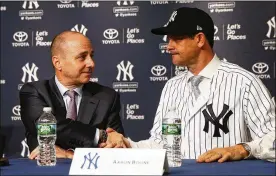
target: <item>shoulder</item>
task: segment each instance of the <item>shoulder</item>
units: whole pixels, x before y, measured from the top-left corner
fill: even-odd
[[[98,83],[93,82],[89,82],[84,85],[85,87],[85,89],[89,90],[91,92],[96,95],[111,96],[117,96],[118,94],[115,90],[109,87],[102,85]]]
[[[40,90],[41,89],[46,88],[49,83],[49,80],[41,80],[39,81],[29,82],[24,84],[20,89],[20,93],[28,92],[32,92],[36,90]]]
[[[185,71],[181,73],[176,76],[175,76],[168,80],[165,86],[168,85],[166,86],[170,85],[173,85],[178,83],[183,82],[183,81],[187,75],[188,71],[189,70],[185,70]]]
[[[236,64],[224,61],[221,61],[221,64],[218,70],[219,73],[222,72],[229,76],[235,76],[244,80],[245,83],[249,83],[249,84],[253,81],[259,81],[259,79],[256,75],[249,71]]]

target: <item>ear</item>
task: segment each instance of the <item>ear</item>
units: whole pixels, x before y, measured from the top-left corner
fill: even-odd
[[[59,57],[57,56],[53,56],[52,59],[52,63],[55,69],[61,71],[62,67],[60,66],[62,65]]]
[[[199,48],[202,48],[204,45],[206,41],[205,35],[204,34],[200,32],[201,33],[199,33],[194,37],[196,37],[197,45]]]

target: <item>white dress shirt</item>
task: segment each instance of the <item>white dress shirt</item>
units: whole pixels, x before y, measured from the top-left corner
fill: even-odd
[[[55,81],[58,88],[60,92],[63,97],[63,100],[65,104],[66,108],[66,110],[67,110],[69,106],[70,98],[66,93],[69,89],[62,85],[59,80],[58,80],[56,76],[55,77]],[[72,89],[78,94],[75,96],[75,100],[77,108],[77,113],[78,115],[81,100],[82,98],[82,89],[83,85],[79,87]],[[99,139],[99,129],[96,129],[96,132],[94,140],[94,145],[97,146]]]
[[[62,85],[59,81],[55,75],[55,81],[58,88],[60,92],[63,97],[63,98],[66,108],[67,111],[68,109],[70,101],[70,98],[66,93],[69,89]],[[72,89],[77,93],[75,97],[76,107],[77,105],[77,113],[78,115],[80,103],[82,98],[82,90],[83,84],[82,86]]]

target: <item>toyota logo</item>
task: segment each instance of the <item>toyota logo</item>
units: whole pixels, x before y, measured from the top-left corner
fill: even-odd
[[[28,36],[29,35],[25,32],[23,31],[19,31],[17,32],[13,35],[13,39],[18,42],[23,42],[27,40]]]
[[[157,65],[153,67],[152,66],[151,73],[155,76],[163,76],[166,72],[166,67],[165,67],[162,65]]]
[[[259,63],[255,63],[252,67],[252,69],[255,73],[259,74],[263,74],[267,72],[269,68],[269,67],[266,63],[260,62]]]
[[[109,28],[111,29],[106,29],[103,34],[106,39],[110,39],[111,40],[117,38],[119,33],[118,32],[116,29]]]
[[[20,116],[20,105],[15,106],[12,110],[13,114],[16,116]]]
[[[71,2],[73,0],[60,0],[60,2],[66,4]]]
[[[214,34],[215,36],[218,32],[218,28],[215,24],[214,26],[214,32],[215,30]]]

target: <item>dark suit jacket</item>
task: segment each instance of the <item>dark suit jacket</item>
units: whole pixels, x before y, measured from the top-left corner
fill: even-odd
[[[57,121],[57,137],[56,144],[65,149],[81,147],[95,147],[94,142],[96,128],[103,129],[110,127],[120,133],[124,134],[124,132],[119,114],[120,110],[120,101],[119,94],[110,88],[102,86],[96,83],[91,82],[84,84],[82,91],[83,91],[77,119],[76,121],[66,119],[66,107],[62,97],[53,77],[52,79],[28,83],[24,84],[20,91],[21,118],[26,130],[25,134],[30,151],[34,149],[38,146],[37,137],[36,122],[43,112],[43,107],[51,107],[53,115],[54,115]]]

